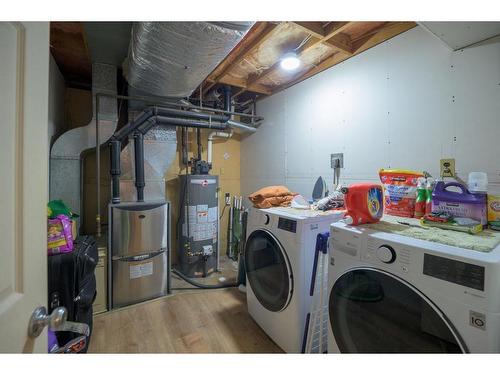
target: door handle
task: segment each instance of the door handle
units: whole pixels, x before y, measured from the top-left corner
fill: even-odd
[[[39,336],[43,330],[46,325],[53,330],[57,330],[57,328],[64,325],[67,319],[67,311],[65,307],[58,307],[54,309],[50,315],[47,314],[46,308],[41,306],[36,308],[32,314],[29,322],[28,329],[28,336],[34,338]]]

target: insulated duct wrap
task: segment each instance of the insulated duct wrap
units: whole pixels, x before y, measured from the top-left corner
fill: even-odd
[[[249,22],[134,22],[128,54],[124,64],[124,75],[135,93],[171,97],[188,97],[228,54],[243,37],[253,23]]]

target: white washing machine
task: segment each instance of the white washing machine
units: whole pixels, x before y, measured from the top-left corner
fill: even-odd
[[[309,210],[300,210],[289,208],[273,208],[269,209],[250,209],[247,226],[247,239],[245,247],[245,266],[247,278],[247,302],[250,315],[272,340],[286,352],[301,353],[306,316],[309,311],[311,300],[309,294],[317,234],[329,231],[329,225],[344,215],[333,211],[326,213]]]
[[[416,353],[420,352],[455,353],[500,353],[500,246],[488,253],[454,247],[360,227],[349,226],[340,222],[331,225],[329,248],[329,326],[328,351],[336,353]]]

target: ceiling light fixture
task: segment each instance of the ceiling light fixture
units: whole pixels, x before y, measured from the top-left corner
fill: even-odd
[[[288,52],[281,58],[280,65],[282,69],[290,71],[294,70],[298,68],[300,64],[300,60],[295,52]]]

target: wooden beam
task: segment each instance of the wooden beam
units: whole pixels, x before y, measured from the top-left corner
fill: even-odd
[[[228,55],[222,62],[206,79],[209,83],[203,88],[203,95],[217,83],[230,71],[232,67],[240,63],[247,55],[251,53],[257,48],[266,40],[271,36],[277,24],[266,22],[258,22],[251,29],[237,47],[232,51]]]
[[[325,30],[324,30],[321,22],[294,22],[296,21],[292,22],[292,23],[311,35],[319,39],[323,38],[325,35]]]
[[[265,94],[266,95],[270,95],[272,91],[270,89],[263,85],[257,84],[253,85],[251,90],[248,88],[246,79],[236,78],[229,75],[226,75],[220,79],[219,83],[221,83],[229,85],[246,89],[248,91],[253,91],[257,93]]]
[[[299,57],[316,47],[322,43],[326,43],[347,54],[352,54],[352,46],[348,37],[347,38],[340,34],[352,22],[331,22],[324,30],[320,22],[291,22],[312,35],[311,39],[303,45],[297,53]],[[253,92],[256,84],[277,71],[280,66],[280,61],[278,61],[259,75],[255,75],[248,78],[247,89]],[[322,28],[320,32],[318,26]]]
[[[364,51],[382,42],[395,36],[416,26],[416,23],[412,22],[389,22],[378,29],[377,33],[369,33],[371,34],[366,36],[358,39],[353,43],[353,49],[356,54]]]
[[[383,42],[393,37],[411,29],[416,26],[416,22],[390,22],[381,27],[375,34],[370,33],[370,34],[367,38],[362,37],[353,43],[354,55],[358,54]],[[339,52],[327,58],[298,78],[279,87],[273,90],[273,94],[290,87],[302,81],[351,57],[352,55],[341,52]]]
[[[343,34],[340,33],[332,37],[325,42],[327,44],[336,48],[343,52],[348,54],[352,54],[353,52],[353,48],[352,43],[350,39],[347,35]]]
[[[342,32],[349,26],[354,23],[352,22],[348,22],[342,21],[344,22],[340,22],[336,21],[338,22],[332,22],[327,25],[324,27],[325,33],[325,37],[332,36],[333,36]]]

